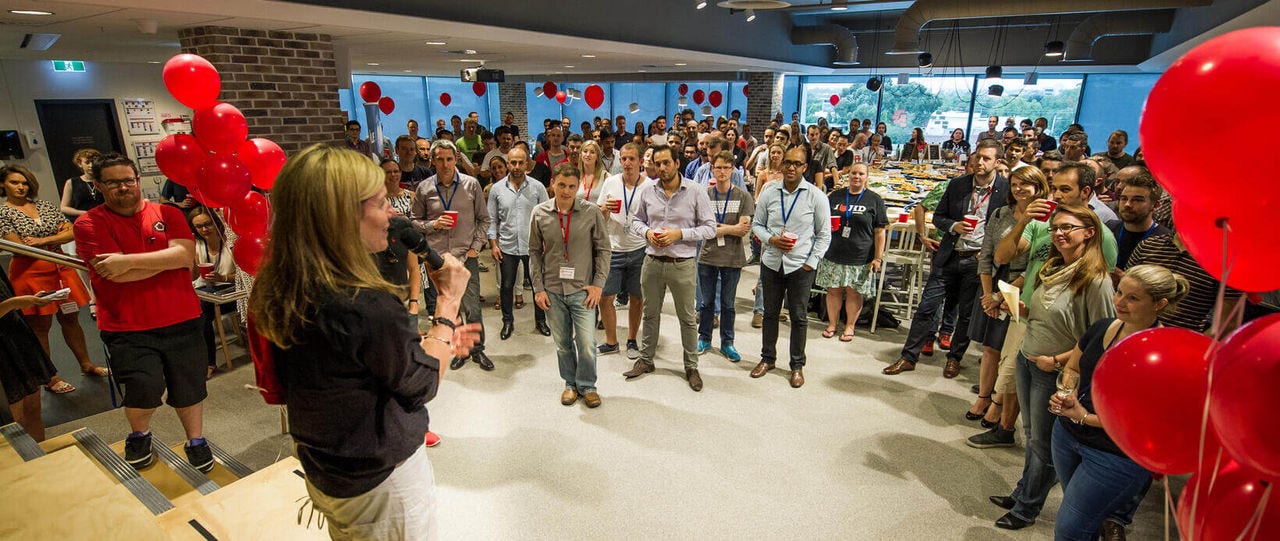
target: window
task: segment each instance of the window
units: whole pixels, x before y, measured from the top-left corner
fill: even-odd
[[[826,119],[829,125],[848,132],[850,121],[855,119],[875,118],[879,95],[866,89],[865,83],[845,82],[821,82],[815,83],[803,84],[801,94],[801,123],[807,125],[816,123],[821,119]],[[831,105],[831,98],[834,94],[840,98],[835,106]]]
[[[949,138],[952,130],[967,127],[973,76],[912,76],[907,84],[898,84],[895,78],[886,80],[882,89],[882,101],[879,121],[887,123],[887,133],[896,146],[910,141],[912,129],[919,127],[924,130],[926,141],[939,143]]]
[[[998,116],[1000,121],[996,128],[998,132],[1004,129],[1008,118],[1014,118],[1014,127],[1018,129],[1020,120],[1044,117],[1050,121],[1046,133],[1055,138],[1075,121],[1083,77],[1079,75],[1042,75],[1036,85],[1023,85],[1021,74],[1005,74],[1011,76],[996,80],[979,78],[977,96],[974,105],[970,141],[976,141],[976,134],[987,130],[989,116]],[[998,97],[988,95],[988,87],[993,84],[1004,85],[1003,95]]]

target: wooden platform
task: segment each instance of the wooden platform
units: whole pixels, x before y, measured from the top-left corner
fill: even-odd
[[[189,522],[193,520],[219,540],[262,539],[323,540],[330,539],[325,529],[317,529],[314,521],[309,529],[305,525],[311,506],[307,502],[302,525],[297,524],[298,511],[304,504],[304,498],[307,494],[301,473],[301,465],[295,458],[290,457],[203,497],[185,501],[175,509],[155,517],[161,527],[175,540],[205,541],[204,537]]]

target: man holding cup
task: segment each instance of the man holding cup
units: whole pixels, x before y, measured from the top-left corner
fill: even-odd
[[[943,374],[947,379],[959,375],[961,361],[969,344],[968,329],[975,295],[979,287],[976,257],[981,247],[986,221],[994,210],[1008,199],[1009,181],[997,174],[995,168],[1001,145],[996,139],[982,139],[977,144],[972,162],[975,172],[956,178],[950,182],[935,211],[933,221],[938,230],[945,233],[932,262],[932,270],[927,280],[905,344],[898,360],[883,370],[885,376],[913,370],[923,347],[930,338],[934,319],[944,300],[954,301],[958,311],[957,325],[951,341]]]
[[[639,359],[640,353],[637,338],[644,306],[641,284],[641,274],[644,263],[646,247],[646,240],[630,230],[630,220],[639,207],[640,194],[651,187],[652,181],[640,174],[640,146],[634,143],[627,143],[618,151],[622,173],[608,177],[601,186],[602,209],[608,219],[606,227],[612,251],[609,272],[603,290],[603,298],[599,306],[606,337],[605,343],[598,346],[598,354],[603,355],[619,352],[620,348],[617,333],[617,309],[614,302],[617,295],[625,293],[629,299],[627,355],[630,359]]]
[[[771,186],[760,194],[752,224],[752,234],[764,241],[760,269],[764,302],[761,362],[751,371],[751,377],[760,378],[773,369],[776,361],[779,317],[785,295],[792,316],[790,336],[790,384],[794,389],[804,384],[802,369],[806,362],[807,308],[809,293],[814,281],[816,267],[831,243],[830,214],[825,194],[816,186],[805,182],[803,176],[809,162],[808,147],[800,144],[785,153],[782,166],[783,183],[775,189]]]

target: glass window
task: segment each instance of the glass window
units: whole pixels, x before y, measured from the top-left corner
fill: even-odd
[[[883,95],[879,121],[887,124],[887,133],[896,148],[910,140],[912,131],[918,127],[924,130],[926,141],[939,143],[948,139],[955,128],[965,128],[968,122],[973,76],[912,76],[907,84],[898,84],[897,78],[887,78],[882,88]]]
[[[1125,152],[1133,153],[1140,144],[1138,128],[1142,110],[1147,97],[1160,75],[1156,74],[1090,74],[1086,82],[1078,122],[1084,127],[1096,152],[1105,151],[1104,142],[1114,130],[1120,129],[1128,132],[1129,142]]]
[[[819,82],[803,84],[801,94],[801,123],[807,125],[816,123],[821,119],[826,119],[829,125],[848,132],[850,120],[855,119],[875,118],[879,95],[866,89],[865,83],[845,82]],[[836,105],[831,104],[832,95],[840,97]]]
[[[1023,85],[1023,74],[1007,74],[1004,78],[997,80],[979,78],[977,95],[974,106],[970,140],[976,142],[976,134],[987,130],[989,116],[998,116],[999,120],[996,130],[1001,132],[1006,126],[1009,118],[1013,118],[1013,127],[1018,128],[1021,120],[1045,117],[1048,121],[1047,133],[1055,137],[1066,129],[1069,124],[1074,123],[1079,102],[1083,75],[1041,75],[1036,85]],[[1002,96],[990,96],[987,91],[992,84],[1004,85]]]

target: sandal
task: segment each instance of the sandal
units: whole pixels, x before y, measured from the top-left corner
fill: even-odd
[[[521,309],[525,306],[525,302],[522,295],[518,295],[514,303],[514,307],[517,309]]]
[[[854,337],[854,331],[851,329],[847,329],[846,332],[842,333],[839,339],[842,342],[851,342]]]
[[[89,302],[88,306],[91,319],[95,321],[97,320],[97,309],[96,302]]]
[[[835,328],[834,327],[826,329],[821,333],[823,337],[828,339],[832,338],[835,334]]]
[[[55,394],[65,394],[77,390],[74,386],[63,380],[61,380],[52,386],[45,386],[45,389]]]
[[[988,429],[998,425],[1000,416],[998,413],[996,421],[988,421],[986,418],[985,413],[981,421],[981,426]],[[1002,412],[1002,404],[994,401],[994,399],[991,399],[991,402],[997,412]],[[988,408],[988,414],[991,410],[991,408]]]
[[[970,410],[965,412],[965,419],[971,421],[975,421],[980,420],[985,418],[986,408],[983,408],[983,412],[976,414]],[[991,400],[991,395],[990,394],[986,395],[979,395],[977,398],[980,400]]]
[[[109,368],[95,365],[88,369],[82,369],[82,375],[92,375],[100,377],[107,377],[111,375],[111,371]]]
[[[206,377],[206,381],[211,380],[211,379],[216,371],[216,367],[214,366],[208,366],[207,369]]]

